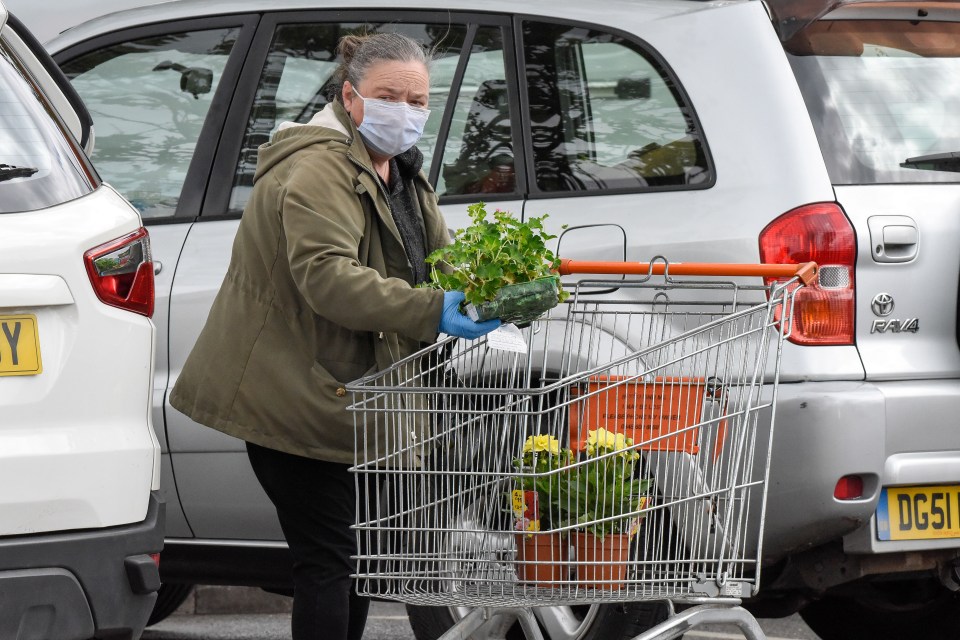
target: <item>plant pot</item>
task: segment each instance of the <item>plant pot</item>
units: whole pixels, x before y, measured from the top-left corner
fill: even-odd
[[[467,313],[475,322],[499,318],[505,323],[513,323],[519,325],[528,324],[558,304],[559,276],[549,276],[532,281],[507,285],[500,289],[493,300],[476,305],[466,305]]]
[[[626,579],[626,573],[631,536],[627,534],[609,534],[601,539],[591,533],[576,532],[573,537],[577,555],[574,563],[578,585],[587,588],[610,590],[618,590],[624,587]]]
[[[533,534],[519,534],[515,535],[517,554],[516,572],[519,580],[523,583],[545,586],[557,586],[569,580],[568,549],[568,540],[559,533],[535,533]]]

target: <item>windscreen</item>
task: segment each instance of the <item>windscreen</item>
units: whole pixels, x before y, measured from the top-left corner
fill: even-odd
[[[960,62],[960,23],[900,20],[825,20],[815,23],[784,43],[817,133],[832,180],[837,184],[928,182],[960,182]]]
[[[16,59],[0,41],[0,214],[38,210],[75,199],[92,191],[94,187],[84,171],[76,149],[72,146],[55,118],[53,109],[40,93]]]

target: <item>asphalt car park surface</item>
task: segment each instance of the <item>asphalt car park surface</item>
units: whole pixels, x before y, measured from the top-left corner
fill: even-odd
[[[284,640],[290,638],[289,614],[265,614],[245,615],[231,614],[227,615],[174,615],[144,632],[143,640]],[[395,603],[374,602],[371,606],[370,614],[364,638],[370,640],[413,640],[414,636],[409,624],[403,605]],[[803,622],[798,615],[780,619],[761,619],[760,624],[769,640],[819,640],[817,636]],[[684,636],[687,640],[739,640],[745,636],[732,626],[710,625],[695,629]]]

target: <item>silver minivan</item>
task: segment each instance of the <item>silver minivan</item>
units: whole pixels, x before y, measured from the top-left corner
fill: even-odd
[[[960,349],[957,324],[960,223],[960,139],[960,5],[953,3],[645,0],[549,1],[420,0],[386,10],[375,0],[348,2],[185,0],[111,15],[68,30],[48,47],[92,111],[100,137],[93,159],[107,180],[139,208],[151,233],[157,265],[158,349],[153,413],[162,445],[169,521],[161,615],[172,610],[192,584],[210,582],[289,588],[287,556],[273,509],[252,475],[240,441],[197,426],[165,402],[224,276],[233,236],[250,190],[257,150],[283,120],[305,121],[327,102],[338,37],[368,27],[403,31],[436,48],[430,118],[421,148],[450,227],[465,226],[467,204],[482,200],[521,216],[550,215],[564,257],[644,260],[662,254],[674,261],[818,262],[820,281],[797,298],[796,327],[784,354],[765,534],[763,588],[747,605],[760,615],[800,613],[824,640],[889,637],[955,638],[960,622],[957,567],[960,551]],[[553,638],[624,637],[642,625],[642,606],[544,609],[537,614]],[[434,637],[464,611],[413,607],[410,618],[419,639]]]

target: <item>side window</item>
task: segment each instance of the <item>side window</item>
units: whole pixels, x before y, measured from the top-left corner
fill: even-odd
[[[486,193],[512,193],[516,191],[515,165],[503,44],[500,29],[496,27],[482,27],[477,31],[454,109],[449,135],[445,143],[442,166],[436,190],[439,195],[452,195]]]
[[[85,102],[93,118],[96,138],[92,159],[101,176],[129,199],[145,218],[169,217],[174,214],[200,132],[231,50],[239,33],[239,28],[218,29],[168,34],[129,41],[83,55],[60,66]]]
[[[626,38],[581,27],[525,21],[523,28],[525,67],[529,98],[529,112],[537,187],[546,192],[693,186],[706,183],[710,176],[702,137],[674,82],[646,51]]]
[[[354,23],[280,25],[276,30],[259,83],[242,145],[229,205],[230,213],[241,213],[249,197],[256,168],[258,147],[269,140],[282,122],[306,123],[332,99],[336,90],[332,75],[339,63],[335,53],[338,40],[345,35],[370,31],[370,25]],[[435,61],[432,71],[429,104],[432,111],[418,146],[424,155],[424,171],[428,170],[434,153],[441,119],[466,32],[465,25],[408,23],[391,22],[378,29],[402,33],[421,42],[434,53]]]

